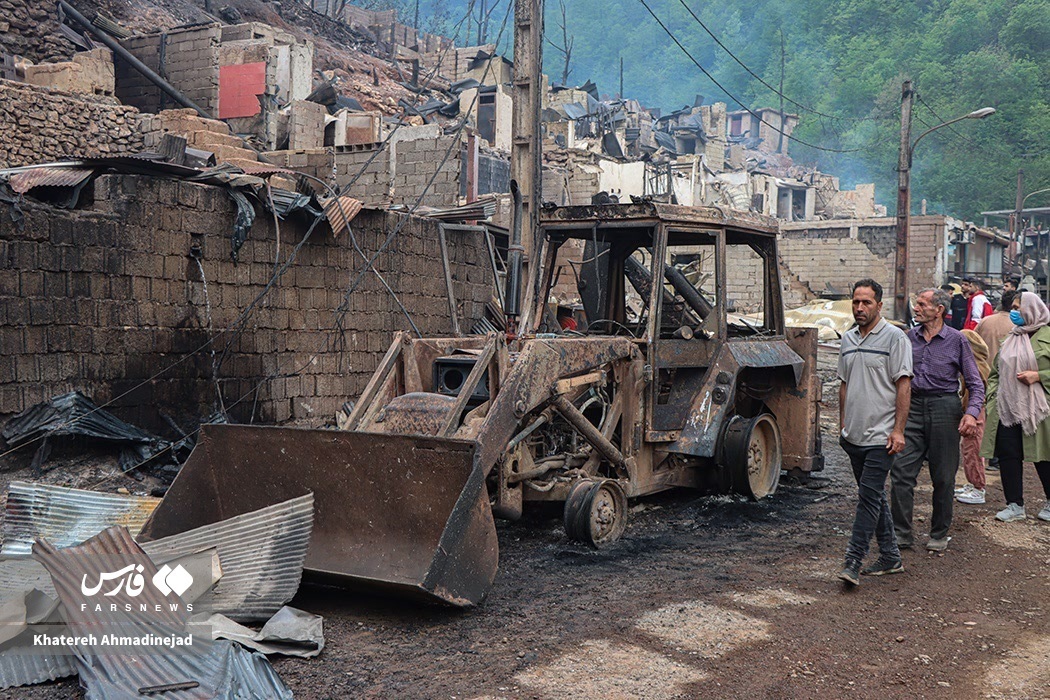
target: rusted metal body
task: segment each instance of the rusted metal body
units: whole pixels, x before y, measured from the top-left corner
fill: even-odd
[[[565,501],[568,534],[601,547],[622,533],[626,498],[680,486],[738,489],[758,499],[774,491],[782,468],[807,472],[821,468],[815,330],[785,330],[780,292],[775,220],[718,210],[649,204],[557,208],[541,212],[539,245],[521,312],[519,336],[509,340],[501,335],[420,339],[399,332],[339,432],[210,425],[153,519],[189,516],[193,527],[309,491],[315,492],[315,527],[305,569],[318,577],[466,605],[479,603],[494,579],[499,551],[492,517],[518,518],[528,501]],[[572,238],[593,242],[608,283],[587,332],[562,331],[546,310],[557,249]],[[727,255],[745,248],[761,269],[763,323],[745,327],[727,320]],[[712,260],[707,286],[687,280],[681,259]]]

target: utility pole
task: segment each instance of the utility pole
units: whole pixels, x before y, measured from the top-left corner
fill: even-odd
[[[901,110],[901,135],[898,168],[898,177],[896,257],[896,265],[894,295],[894,310],[896,319],[905,322],[910,321],[910,311],[908,307],[908,243],[910,216],[910,198],[911,134],[912,105],[914,94],[911,80],[905,80],[902,85]]]
[[[622,55],[619,60],[619,88],[618,99],[624,99],[624,65]]]
[[[540,245],[537,239],[542,167],[542,140],[540,130],[542,95],[543,0],[515,0],[513,84],[511,173],[512,190],[517,190],[520,206],[515,206],[515,218],[508,254],[508,276],[506,310],[509,334],[517,333],[517,320],[521,310],[520,288],[523,258],[527,258],[532,268],[542,263],[536,258]],[[528,274],[527,299],[535,282],[535,274]],[[530,306],[525,302],[526,314]]]
[[[1024,268],[1025,242],[1022,235],[1022,214],[1024,201],[1023,192],[1023,169],[1019,169],[1017,175],[1017,186],[1015,210],[1013,216],[1012,236],[1015,247],[1015,260],[1020,260],[1021,272],[1021,277],[1024,277]]]
[[[780,100],[780,116],[779,135],[777,153],[783,153],[784,136],[785,126],[784,95],[785,54],[786,54],[783,28],[780,29],[781,49],[780,86],[779,94]]]

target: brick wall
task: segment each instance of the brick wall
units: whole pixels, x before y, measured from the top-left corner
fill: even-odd
[[[174,87],[203,109],[213,115],[218,114],[219,54],[221,27],[216,24],[207,26],[132,37],[121,43],[129,52],[168,81]],[[181,106],[119,57],[115,57],[116,96],[124,103],[134,106],[145,112],[155,113],[162,110]]]
[[[72,57],[76,48],[70,41],[57,32],[57,11],[55,3],[33,2],[26,0],[0,0],[0,52],[23,56],[37,63],[47,61],[66,60]]]
[[[90,208],[70,211],[26,201],[24,230],[16,229],[5,212],[0,212],[0,415],[9,415],[53,395],[80,388],[101,403],[135,389],[113,405],[116,413],[137,423],[157,428],[163,410],[188,424],[215,409],[212,357],[205,351],[180,360],[238,317],[271,278],[277,246],[271,217],[260,215],[240,252],[240,264],[229,261],[234,207],[223,188],[152,178],[111,175],[96,179]],[[337,333],[334,310],[361,264],[347,237],[336,238],[321,224],[301,250],[295,262],[255,310],[221,365],[217,379],[225,403],[237,420],[263,422],[324,422],[346,400],[357,397],[395,332],[410,326],[372,274],[351,298],[343,332]],[[444,282],[433,266],[440,257],[435,224],[419,218],[410,220],[376,265],[427,336],[450,333]],[[481,315],[491,288],[481,236],[457,232],[449,235],[455,291],[465,327]],[[400,219],[398,214],[366,209],[353,223],[356,238],[366,253],[374,252]],[[305,222],[289,219],[280,225],[282,261],[305,232]],[[189,254],[194,245],[201,249],[205,285],[196,261]],[[171,366],[151,382],[138,384]]]
[[[726,294],[730,309],[741,314],[762,313],[764,306],[765,278],[763,259],[750,248],[745,246],[727,246],[726,264],[728,269]]]
[[[840,291],[848,290],[856,280],[869,276],[884,286],[884,298],[892,302],[895,286],[896,230],[895,218],[874,218],[870,219],[782,224],[779,245],[782,264],[782,276],[795,282],[785,289],[785,303],[788,308],[809,301],[825,289],[827,282]],[[944,216],[939,216],[912,217],[909,235],[909,295],[922,288],[944,283]]]
[[[77,157],[85,157],[137,152],[143,148],[142,136],[137,129],[138,111],[132,107],[111,104],[107,101],[75,95],[53,89],[0,80],[0,135],[0,167],[13,167]]]
[[[812,295],[810,299],[788,298],[784,300],[789,307],[811,300],[825,290],[828,283],[838,290],[848,290],[857,279],[872,277],[884,287],[885,298],[892,299],[894,284],[893,254],[885,254],[885,240],[894,241],[895,226],[866,227],[863,241],[859,235],[851,236],[850,221],[835,222],[835,227],[790,228],[783,224],[779,244],[780,257],[788,276],[794,276],[807,287]]]

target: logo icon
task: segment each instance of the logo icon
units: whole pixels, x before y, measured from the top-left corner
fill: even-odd
[[[152,578],[153,585],[164,594],[169,595],[173,592],[177,595],[181,596],[193,583],[193,577],[181,564],[172,569],[165,563]]]

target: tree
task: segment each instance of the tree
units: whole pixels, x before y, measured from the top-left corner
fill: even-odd
[[[561,81],[562,84],[567,84],[571,69],[572,52],[575,38],[575,36],[570,36],[567,30],[567,13],[564,0],[559,0],[561,19],[559,25],[561,31],[562,39],[560,45],[553,42],[550,37],[545,35],[547,42],[557,51],[561,54],[564,60]]]

